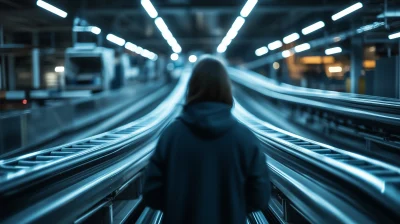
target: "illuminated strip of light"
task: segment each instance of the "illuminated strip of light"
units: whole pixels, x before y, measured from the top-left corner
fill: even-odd
[[[261,47],[256,50],[255,53],[256,56],[261,56],[266,54],[267,52],[268,54],[268,48],[264,46],[265,47]]]
[[[120,46],[123,46],[125,44],[125,40],[119,37],[112,34],[108,34],[106,37],[107,40],[116,44]]]
[[[245,18],[246,17],[248,16],[255,6],[257,4],[258,0],[248,0],[242,9],[240,13],[241,16]]]
[[[232,40],[237,36],[238,32],[231,29],[230,29],[227,34],[226,37],[227,38],[231,39]]]
[[[240,13],[240,16],[237,17],[231,27],[228,31],[226,35],[218,46],[217,48],[217,52],[220,53],[224,53],[229,45],[233,39],[237,36],[238,32],[244,24],[245,22],[245,17],[247,17],[250,13],[258,1],[259,0],[248,0],[242,9]],[[232,40],[228,41],[227,39]]]
[[[125,44],[125,48],[133,52],[135,52],[138,47],[138,46],[130,42],[128,42]]]
[[[217,48],[217,52],[219,53],[223,53],[227,50],[227,46],[222,44],[220,44]]]
[[[283,42],[286,44],[288,44],[297,40],[301,37],[300,36],[298,33],[295,33],[291,34],[283,38]]]
[[[333,67],[329,67],[328,69],[330,73],[337,73],[342,72],[342,67],[338,66],[331,66]]]
[[[231,30],[238,32],[245,22],[245,19],[243,18],[244,17],[238,16],[232,25]]]
[[[164,32],[169,32],[169,30],[165,22],[164,21],[161,17],[159,17],[154,20],[156,21],[154,21],[159,30],[163,33]]]
[[[325,50],[325,54],[328,55],[330,55],[340,53],[342,52],[342,48],[338,47],[333,47],[335,48],[330,48]]]
[[[300,52],[308,50],[311,48],[310,44],[306,43],[299,45],[295,47],[294,48],[295,52],[299,53]]]
[[[159,15],[158,14],[156,10],[150,0],[141,0],[141,3],[143,7],[146,11],[150,17],[154,19],[155,18]]]
[[[325,25],[325,23],[321,21],[318,22],[313,24],[303,29],[302,28],[302,32],[305,36],[306,35],[315,31],[324,27]]]
[[[65,69],[64,66],[58,66],[56,67],[55,68],[55,72],[59,73],[64,72]]]
[[[193,55],[190,55],[189,58],[189,62],[194,63],[197,61],[197,56]]]
[[[269,50],[274,50],[279,48],[282,47],[282,42],[280,40],[276,40],[278,41],[275,41],[269,44],[268,45]]]
[[[99,27],[93,26],[91,27],[90,28],[90,32],[92,32],[94,34],[99,35],[101,33],[101,29]]]
[[[175,53],[180,53],[182,52],[182,48],[181,47],[171,33],[163,19],[161,17],[157,17],[154,21],[157,27],[160,31],[162,35],[167,42]]]
[[[400,38],[400,32],[396,32],[398,33],[394,33],[388,36],[389,39],[393,39]]]
[[[363,4],[359,2],[355,4],[335,14],[331,17],[333,21],[335,21],[355,11],[362,8],[363,6]]]
[[[68,13],[52,5],[41,0],[38,0],[36,4],[40,7],[45,9],[63,18],[66,18],[68,14]]]
[[[179,59],[179,55],[177,53],[173,53],[174,54],[171,54],[170,58],[172,59],[170,60],[177,61]]]
[[[74,32],[92,32],[92,33],[97,35],[101,33],[101,29],[99,27],[93,26],[74,26],[73,29]]]
[[[286,50],[282,52],[282,56],[285,58],[289,57],[293,54],[292,53],[290,50]]]
[[[232,41],[230,38],[226,37],[222,40],[221,44],[226,45],[224,46],[229,46]]]

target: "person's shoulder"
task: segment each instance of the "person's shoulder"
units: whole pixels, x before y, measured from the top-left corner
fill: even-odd
[[[248,143],[252,142],[256,143],[259,141],[255,134],[251,131],[249,127],[238,121],[237,120],[234,130],[234,135],[237,136],[238,136],[238,140]]]
[[[176,119],[173,121],[164,128],[163,133],[162,135],[165,136],[169,136],[176,133],[178,131],[182,129],[184,125],[183,122],[178,119]]]

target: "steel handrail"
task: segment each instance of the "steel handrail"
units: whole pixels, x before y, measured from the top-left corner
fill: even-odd
[[[249,127],[261,140],[273,145],[287,153],[317,166],[328,172],[333,173],[349,181],[355,181],[359,183],[358,186],[363,189],[369,189],[372,195],[390,207],[394,205],[400,206],[400,197],[398,197],[400,180],[400,168],[391,165],[365,156],[350,152],[324,144],[287,132],[259,119],[244,109],[237,101],[233,112],[237,119]]]

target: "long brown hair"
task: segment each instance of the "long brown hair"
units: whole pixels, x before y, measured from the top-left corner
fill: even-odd
[[[231,106],[233,105],[233,101],[231,83],[229,79],[227,71],[225,67],[221,61],[214,57],[210,56],[203,56],[193,68],[192,75],[189,81],[188,92],[186,100],[186,104],[196,103],[201,102],[218,102],[227,104]]]

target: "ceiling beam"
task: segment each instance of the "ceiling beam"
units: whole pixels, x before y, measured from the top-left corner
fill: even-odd
[[[162,16],[166,15],[187,14],[187,13],[194,14],[199,13],[212,14],[216,14],[220,15],[225,14],[236,14],[240,11],[240,7],[232,6],[214,6],[210,7],[206,6],[189,6],[166,6],[158,9],[159,14]],[[337,11],[343,8],[343,5],[261,5],[253,9],[252,14],[279,13],[285,13],[289,11],[314,12],[332,12]],[[125,14],[132,15],[141,15],[147,13],[141,8],[114,8],[92,9],[81,9],[84,16],[108,16]],[[14,10],[0,10],[0,17],[22,15],[25,17],[39,16],[43,14],[43,10],[35,8],[36,9]],[[382,11],[378,8],[365,8],[362,12],[375,13]]]
[[[0,4],[1,3],[11,6],[15,8],[19,8],[23,7],[21,5],[14,2],[10,0],[0,0]]]

